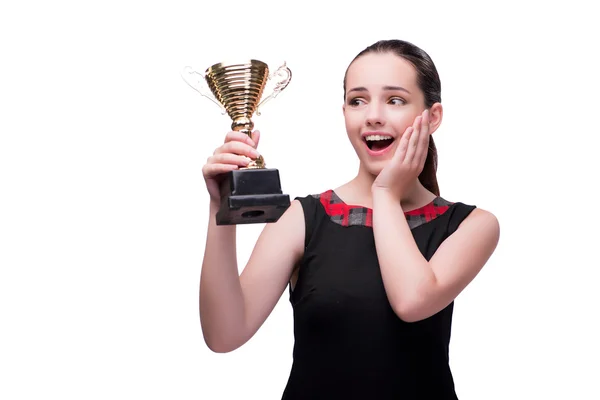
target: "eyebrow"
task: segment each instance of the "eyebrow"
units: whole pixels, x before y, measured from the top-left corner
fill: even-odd
[[[402,87],[398,86],[385,86],[384,85],[383,90],[390,91],[403,91],[409,94],[411,93],[406,89]],[[357,87],[349,90],[348,93],[353,92],[365,92],[368,90],[364,87]]]

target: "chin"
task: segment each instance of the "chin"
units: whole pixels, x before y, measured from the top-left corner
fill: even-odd
[[[374,161],[366,162],[362,162],[363,169],[375,177],[377,177],[389,162],[389,160],[379,160],[381,161],[372,162]]]

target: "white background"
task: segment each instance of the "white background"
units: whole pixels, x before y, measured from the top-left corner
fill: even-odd
[[[285,60],[294,73],[291,84],[254,119],[262,134],[260,149],[270,167],[279,168],[284,191],[292,197],[334,188],[355,176],[358,163],[345,135],[341,111],[343,72],[355,54],[378,39],[400,38],[414,42],[430,53],[441,74],[445,120],[434,136],[439,152],[439,181],[443,197],[488,209],[500,219],[502,233],[498,249],[477,279],[457,298],[451,348],[451,363],[460,400],[504,399],[600,399],[599,377],[598,279],[598,94],[600,88],[596,18],[589,2],[423,2],[377,1],[337,4],[326,2],[203,2],[198,0],[161,2],[103,1],[4,2],[0,13],[0,399],[278,399],[289,375],[293,342],[291,310],[286,293],[264,326],[244,347],[230,354],[212,354],[203,342],[198,315],[198,285],[208,214],[208,198],[201,174],[202,165],[229,129],[230,121],[215,106],[184,83],[179,72],[188,64],[201,71],[213,63],[234,57],[262,59],[275,68]],[[262,226],[243,226],[238,229],[240,270],[244,266]]]

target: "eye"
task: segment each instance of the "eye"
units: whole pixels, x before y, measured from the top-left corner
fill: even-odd
[[[356,107],[361,105],[364,104],[364,100],[360,98],[354,98],[350,100],[349,99],[348,105],[353,106],[351,107]]]
[[[402,105],[406,104],[406,101],[403,99],[399,97],[394,97],[389,100],[390,105],[391,104],[396,105]]]

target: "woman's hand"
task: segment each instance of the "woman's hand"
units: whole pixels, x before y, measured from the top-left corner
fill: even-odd
[[[226,136],[223,144],[215,150],[212,156],[208,158],[206,163],[202,169],[203,174],[210,197],[211,202],[216,203],[220,203],[220,191],[219,186],[224,174],[230,171],[246,166],[260,155],[256,149],[259,141],[260,135],[259,131],[252,132],[252,137],[240,132],[234,131],[230,131]]]
[[[372,186],[372,191],[383,190],[388,192],[399,202],[409,187],[418,177],[422,171],[425,163],[428,151],[430,133],[429,132],[429,110],[426,110],[416,118],[412,126],[408,127],[403,135],[397,148],[389,164],[384,167],[375,180]]]

